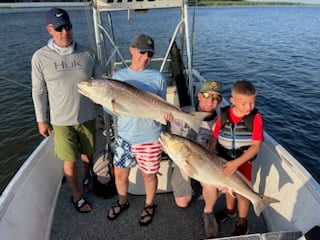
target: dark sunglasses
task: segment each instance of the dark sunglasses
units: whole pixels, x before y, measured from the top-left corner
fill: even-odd
[[[211,94],[207,92],[201,92],[202,96],[206,99],[209,99],[211,97],[213,101],[216,101],[221,102],[222,98],[220,95],[215,94]]]
[[[141,55],[145,55],[143,54],[147,53],[149,58],[153,57],[154,53],[152,52],[146,51],[142,51],[138,49],[138,51]]]
[[[68,25],[64,25],[54,28],[56,32],[62,32],[64,28],[66,31],[71,31],[72,29],[72,24],[66,24]]]

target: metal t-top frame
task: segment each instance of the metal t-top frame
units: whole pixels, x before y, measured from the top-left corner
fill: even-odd
[[[95,0],[92,2],[93,6],[93,18],[95,38],[96,48],[98,58],[101,64],[106,67],[107,74],[112,74],[112,73],[116,57],[117,56],[125,67],[127,64],[115,42],[114,35],[114,31],[112,25],[111,12],[116,11],[128,11],[128,16],[130,15],[130,11],[135,10],[141,10],[167,8],[180,8],[180,21],[177,25],[170,42],[160,68],[160,71],[162,71],[169,56],[171,48],[180,32],[180,49],[183,54],[184,44],[186,48],[187,68],[188,86],[191,99],[193,99],[192,82],[192,69],[191,48],[189,39],[188,16],[188,3],[184,0]],[[109,30],[108,32],[102,22],[102,12],[106,12],[108,17]],[[106,49],[106,43],[108,42],[112,49]]]

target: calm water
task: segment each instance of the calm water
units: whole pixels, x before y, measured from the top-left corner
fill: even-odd
[[[266,130],[290,151],[316,178],[320,181],[320,160],[318,151],[320,123],[319,105],[320,83],[320,7],[225,7],[213,8],[196,8],[195,34],[194,41],[196,42],[194,64],[199,71],[207,78],[220,80],[224,85],[224,95],[229,98],[229,90],[234,81],[241,79],[252,80],[258,89],[257,105],[264,116]],[[42,139],[37,132],[31,96],[30,61],[34,51],[44,45],[49,37],[45,31],[44,10],[0,10],[1,53],[0,64],[0,87],[1,91],[0,102],[0,191]],[[116,14],[114,21],[123,34],[115,35],[126,47],[130,39],[138,32],[144,32],[160,39],[156,43],[156,51],[162,54],[169,41],[165,36],[166,31],[173,32],[172,26],[177,24],[171,17],[176,11],[151,12],[141,15],[133,15],[130,21],[130,29],[125,28],[122,22],[127,21],[127,14]],[[73,21],[75,38],[82,43],[92,46],[91,28],[87,28],[90,14],[85,11],[72,9],[70,14]],[[153,26],[145,29],[139,21],[154,22]],[[165,21],[155,21],[153,17],[161,17]]]

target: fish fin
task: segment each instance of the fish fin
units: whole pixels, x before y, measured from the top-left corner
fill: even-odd
[[[114,116],[118,117],[119,115],[115,113],[110,110],[108,109],[110,108],[108,108],[103,105],[101,106],[103,106],[103,110],[109,114]]]
[[[228,193],[234,198],[236,198],[236,197],[235,193],[233,189],[228,189]]]
[[[185,181],[188,181],[189,179],[189,177],[187,173],[181,170],[181,175]]]
[[[167,121],[163,118],[165,117],[160,116],[159,118],[154,118],[155,121],[159,122],[164,125],[167,125]]]
[[[151,92],[145,91],[146,94],[151,96],[152,97],[153,97],[167,105],[170,105],[170,107],[174,108],[178,111],[180,111],[182,110],[178,107],[170,103],[161,97]]]
[[[111,99],[110,101],[111,103],[108,109],[110,111],[116,116],[118,117],[119,116],[124,115],[128,115],[129,110],[125,107],[117,102],[116,99]]]
[[[258,216],[260,216],[261,212],[270,204],[273,203],[280,202],[279,200],[272,198],[268,196],[262,195],[260,195],[261,200],[257,202],[254,203],[253,206],[255,213]]]
[[[189,178],[187,177],[191,177],[191,179],[194,175],[194,169],[191,164],[187,161],[189,160],[184,160],[183,163],[183,167],[179,169],[181,169],[181,173],[182,177],[186,180]]]
[[[104,111],[111,115],[117,116],[118,118],[119,114],[115,111],[113,110],[116,108],[115,104],[116,106],[116,102],[111,98],[112,99],[107,99],[109,100],[102,103],[99,103],[103,108]]]
[[[115,99],[111,99],[112,112],[113,112],[117,115],[119,115],[116,110],[116,106],[115,108],[116,104],[116,103]]]
[[[109,110],[116,116],[118,117],[122,115],[127,115],[124,113],[126,113],[129,111],[122,106],[123,105],[118,104],[118,103],[115,99],[111,99],[111,106]]]
[[[184,119],[193,130],[198,133],[199,131],[200,126],[203,119],[211,115],[211,113],[205,112],[192,112],[190,113],[191,117],[190,118]]]
[[[184,167],[185,172],[189,177],[194,178],[194,177],[197,173],[197,169],[191,164],[190,163],[187,159],[186,161],[184,161],[185,166]]]

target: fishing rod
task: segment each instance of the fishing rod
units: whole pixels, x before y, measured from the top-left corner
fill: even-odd
[[[32,89],[33,88],[29,85],[23,83],[17,82],[19,81],[14,80],[4,77],[0,76],[0,79],[6,81],[13,83],[19,86],[21,86],[28,89]]]

